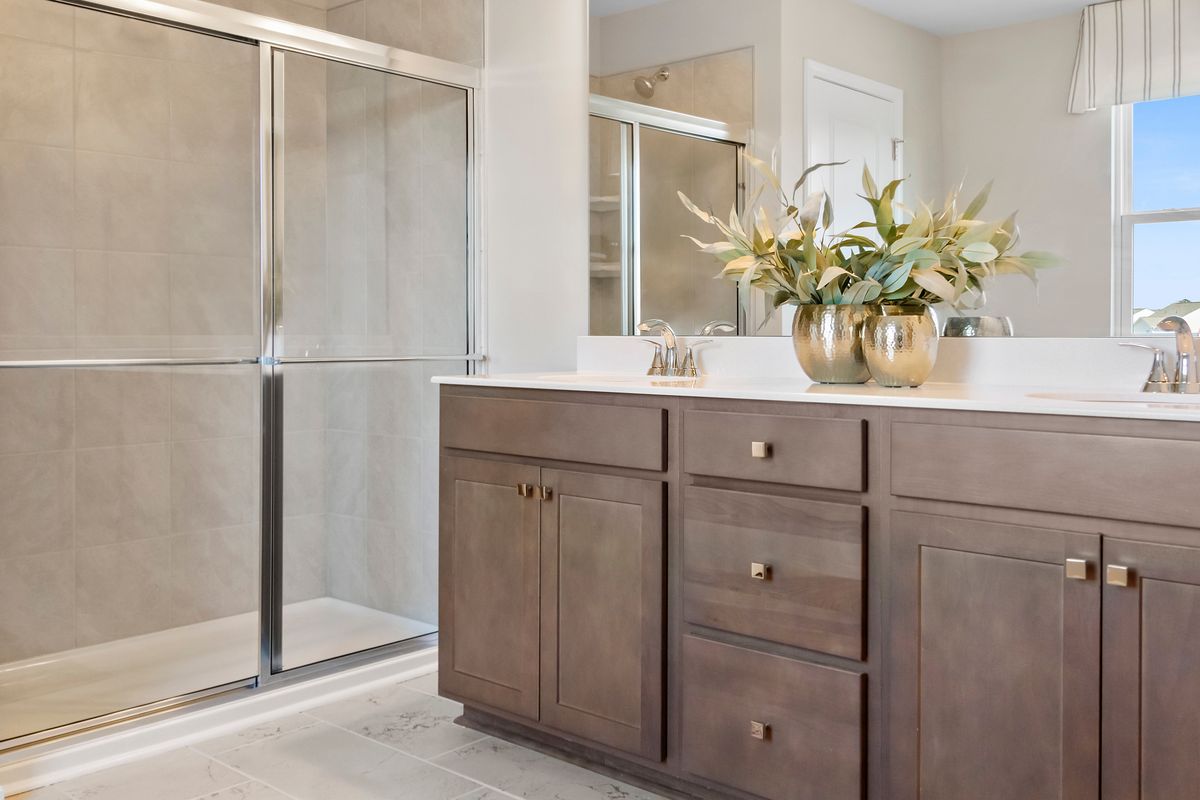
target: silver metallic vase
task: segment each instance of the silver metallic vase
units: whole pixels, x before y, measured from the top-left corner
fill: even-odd
[[[867,382],[870,378],[863,350],[863,337],[864,323],[879,312],[877,305],[799,305],[793,324],[793,339],[796,356],[804,372],[815,382],[829,384],[859,384]]]
[[[937,323],[932,310],[926,306],[885,306],[881,307],[879,314],[868,319],[864,328],[864,354],[871,375],[880,386],[899,388],[920,386],[929,376],[936,362],[939,340]]]

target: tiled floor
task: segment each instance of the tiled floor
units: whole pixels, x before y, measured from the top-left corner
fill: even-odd
[[[0,740],[18,736],[251,677],[258,670],[258,613],[253,612],[0,665]],[[327,597],[287,605],[284,609],[284,666],[297,666],[429,633],[436,626]]]
[[[501,800],[506,797],[533,800],[658,800],[659,795],[550,757],[453,724],[462,707],[436,696],[436,676],[432,675],[351,698],[142,761],[120,766],[21,795],[12,800],[377,800]]]

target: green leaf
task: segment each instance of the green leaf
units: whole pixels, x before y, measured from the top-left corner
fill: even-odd
[[[978,241],[970,244],[962,249],[960,256],[962,260],[974,263],[987,263],[995,260],[999,255],[997,249],[989,241]]]
[[[817,284],[817,289],[823,289],[838,278],[845,276],[852,276],[852,273],[841,267],[827,267],[821,274],[820,280]]]
[[[954,303],[957,299],[957,294],[954,287],[941,273],[934,269],[914,269],[911,275],[912,279],[922,288],[947,302]]]
[[[915,268],[930,268],[936,266],[940,263],[941,259],[938,253],[928,249],[919,249],[908,252],[905,257],[904,263]]]
[[[990,195],[994,181],[989,181],[967,207],[966,211],[962,215],[964,219],[975,220],[985,207]]]
[[[831,162],[819,163],[809,167],[803,171],[799,178],[795,183],[792,191],[793,197],[813,173],[823,168],[841,166],[847,164],[847,161]]]
[[[895,269],[884,278],[882,282],[882,292],[890,294],[896,292],[903,288],[908,282],[915,262],[907,261]]]
[[[864,163],[863,176],[862,181],[865,194],[872,199],[877,199],[879,194],[877,186],[872,176],[868,166]]]

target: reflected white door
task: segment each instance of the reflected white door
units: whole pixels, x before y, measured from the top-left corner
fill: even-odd
[[[805,135],[807,164],[848,162],[842,166],[820,171],[810,179],[812,190],[824,189],[832,195],[834,210],[834,230],[841,231],[865,219],[874,218],[870,206],[861,198],[863,165],[867,165],[881,188],[888,182],[902,177],[903,111],[903,92],[899,89],[811,61],[806,61],[805,82]]]

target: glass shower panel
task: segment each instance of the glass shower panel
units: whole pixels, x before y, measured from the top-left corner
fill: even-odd
[[[668,321],[680,335],[698,333],[706,323],[716,320],[738,322],[737,289],[727,281],[715,280],[721,266],[681,236],[686,233],[703,241],[712,241],[713,231],[683,207],[676,193],[682,191],[698,206],[726,219],[738,200],[738,147],[734,144],[691,137],[642,125],[640,129],[640,264],[639,275],[640,319],[657,318]]]
[[[275,242],[282,258],[282,302],[276,326],[278,356],[318,357],[464,354],[467,349],[468,242],[467,207],[468,178],[467,135],[468,106],[466,90],[294,53],[285,53],[275,67],[282,74],[283,96],[276,109],[276,171],[282,180],[282,229]]]
[[[258,81],[258,47],[58,3],[40,1],[20,26],[0,26],[0,45],[0,347],[0,552],[0,745],[25,735],[252,678],[257,673],[259,546],[259,367],[251,362],[261,350],[256,226]],[[128,369],[111,361],[150,358],[158,365]],[[173,362],[204,358],[222,362],[204,367]],[[17,12],[0,2],[0,16]]]
[[[288,669],[437,631],[438,393],[431,376],[465,373],[465,362],[393,362],[389,363],[291,364],[284,366],[283,668]]]
[[[590,234],[589,265],[589,334],[594,335],[619,335],[632,333],[632,321],[626,309],[631,265],[630,226],[629,156],[632,125],[592,115],[590,120],[589,165],[589,214]]]

